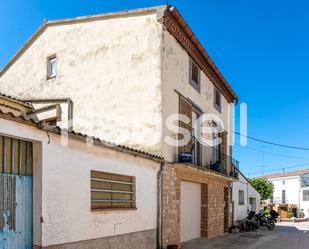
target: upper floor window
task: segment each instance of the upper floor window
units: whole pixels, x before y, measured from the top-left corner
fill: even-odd
[[[309,201],[309,190],[303,190],[303,201]]]
[[[221,94],[217,88],[215,88],[214,91],[214,106],[217,111],[221,112]]]
[[[239,190],[239,205],[244,205],[245,204],[245,200],[244,191],[243,190]]]
[[[56,56],[51,56],[53,57],[49,57],[47,61],[47,78],[49,79],[55,77],[56,77],[57,71],[57,60]]]
[[[200,70],[196,63],[192,60],[190,60],[190,77],[189,81],[192,87],[196,89],[199,93],[200,91]]]

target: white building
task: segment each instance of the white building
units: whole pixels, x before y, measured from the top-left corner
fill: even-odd
[[[232,185],[232,191],[233,213],[233,217],[234,225],[236,221],[240,221],[247,217],[248,210],[258,212],[260,208],[260,195],[247,178],[242,174],[240,170],[238,170],[239,176],[239,177],[238,181],[234,182]]]
[[[293,206],[298,208],[298,212],[304,212],[305,217],[309,217],[309,185],[307,179],[308,179],[309,169],[302,169],[304,170],[299,170],[287,172],[276,174],[267,175],[263,176],[274,184],[274,191],[273,198],[268,201],[270,203],[281,205]]]
[[[38,123],[34,120],[26,118],[25,111],[29,112],[31,105],[0,94],[0,218],[4,219],[7,223],[0,222],[0,240],[1,248],[45,248],[51,249],[72,247],[77,248],[98,248],[109,249],[113,248],[132,249],[140,248],[155,249],[157,242],[158,201],[158,173],[163,159],[153,155],[121,146],[114,145],[95,139],[92,146],[86,145],[86,136],[73,132],[69,133],[69,145],[62,146],[61,137],[55,130],[49,128],[37,127]]]
[[[158,234],[160,242],[164,248],[168,245],[174,245],[184,241],[201,237],[210,238],[221,235],[228,230],[231,220],[230,207],[230,184],[235,181],[234,168],[237,163],[232,158],[232,149],[231,144],[233,104],[237,103],[238,97],[213,62],[200,42],[176,8],[169,6],[157,7],[45,22],[0,72],[0,91],[30,102],[37,108],[44,107],[57,114],[57,119],[52,123],[67,128],[66,119],[72,120],[73,130],[105,140],[121,144],[164,157],[169,166],[164,167],[162,201],[162,225]],[[220,126],[220,132],[214,137],[222,142],[214,147],[202,145],[196,138],[202,138],[196,126],[198,118],[205,114],[212,114],[222,121],[220,125],[216,120],[209,120],[202,124],[214,128]],[[166,142],[178,137],[185,127],[187,133],[182,136],[189,139],[187,145],[175,148],[175,141],[171,143]],[[176,121],[168,128],[166,124],[170,116],[177,114],[185,115],[187,119],[183,122]],[[181,153],[192,155],[192,160],[186,161],[180,158]],[[185,229],[191,232],[187,234],[181,233]],[[207,134],[207,138],[213,138],[212,134]],[[192,196],[197,196],[193,203]],[[134,225],[137,230],[142,228]]]

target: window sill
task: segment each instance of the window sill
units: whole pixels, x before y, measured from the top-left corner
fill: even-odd
[[[220,114],[221,112],[221,107],[217,105],[214,105],[214,107]]]
[[[47,76],[46,80],[50,80],[56,78],[56,75],[48,77]]]
[[[136,208],[102,208],[94,209],[96,208],[91,208],[91,212],[108,212],[113,211],[111,212],[124,211],[135,211],[138,209]]]
[[[201,90],[200,89],[200,84],[196,84],[194,81],[190,81],[189,83],[193,89],[194,88],[200,95]]]

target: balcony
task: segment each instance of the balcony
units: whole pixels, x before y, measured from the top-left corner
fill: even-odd
[[[214,172],[224,176],[231,177],[238,180],[238,173],[237,169],[239,169],[239,162],[233,158],[220,151],[221,150],[210,146],[202,145],[198,143],[194,140],[192,148],[190,152],[179,152],[177,147],[175,147],[175,158],[174,163],[188,164],[202,169],[206,169]]]

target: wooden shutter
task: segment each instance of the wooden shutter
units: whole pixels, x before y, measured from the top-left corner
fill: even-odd
[[[226,173],[227,171],[227,166],[228,168],[227,161],[227,132],[225,131],[221,133],[220,134],[221,141],[220,146],[220,159],[222,167],[223,173]]]
[[[191,135],[192,129],[192,107],[191,103],[186,100],[183,96],[179,96],[179,114],[182,114],[187,116],[190,120],[191,121],[187,124],[183,123],[185,122],[180,121],[179,126],[188,130],[189,132],[190,130],[190,142],[186,145],[179,147],[179,153],[184,152],[191,152],[193,144],[192,143]],[[184,136],[180,135],[179,139],[183,139],[183,137]]]

